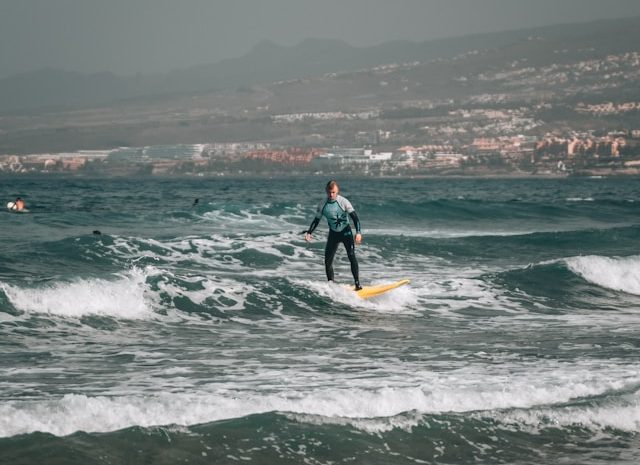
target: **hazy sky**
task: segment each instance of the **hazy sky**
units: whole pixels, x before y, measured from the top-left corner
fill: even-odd
[[[288,46],[297,44],[306,38],[339,38],[355,46],[367,46],[397,39],[417,41],[475,33],[525,28],[544,25],[640,15],[640,0],[0,0],[0,78],[20,72],[49,67],[86,72],[111,71],[121,75],[164,71],[244,55],[257,43],[266,39]]]

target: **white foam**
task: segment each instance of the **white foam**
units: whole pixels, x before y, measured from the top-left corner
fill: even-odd
[[[425,414],[420,414],[416,410],[389,417],[371,418],[360,418],[330,417],[308,414],[285,413],[285,416],[294,421],[317,425],[328,425],[326,424],[345,426],[351,426],[363,431],[373,434],[383,433],[395,429],[401,429],[407,432],[411,432],[412,428],[424,423],[425,419]]]
[[[274,411],[295,414],[299,421],[348,424],[364,430],[376,432],[415,424],[416,416],[406,412],[415,412],[420,415],[446,413],[470,413],[530,425],[544,425],[549,417],[561,424],[600,428],[608,426],[631,432],[640,432],[640,397],[637,392],[616,399],[616,405],[597,407],[547,407],[548,405],[565,403],[573,399],[601,395],[638,382],[638,378],[610,380],[601,372],[599,378],[587,372],[574,372],[554,382],[549,376],[537,384],[528,376],[502,378],[493,376],[466,378],[462,372],[433,376],[429,383],[413,386],[380,386],[380,380],[360,380],[360,385],[352,387],[320,387],[299,391],[290,386],[283,386],[276,392],[257,391],[253,389],[226,389],[219,384],[204,386],[200,392],[184,393],[157,392],[153,395],[91,396],[70,394],[57,399],[4,401],[0,406],[0,438],[37,431],[63,436],[77,431],[108,432],[136,425],[143,427],[175,424],[185,426]],[[521,409],[505,413],[505,409]]]
[[[112,281],[101,279],[78,279],[72,282],[56,283],[38,287],[22,287],[0,282],[0,286],[13,306],[18,310],[28,313],[42,313],[77,318],[87,315],[104,315],[127,319],[141,319],[149,317],[153,312],[147,297],[147,291],[144,272],[134,269],[124,275]]]
[[[414,313],[410,307],[418,302],[415,294],[409,285],[398,288],[376,297],[367,299],[362,299],[351,289],[350,285],[344,285],[332,283],[325,281],[291,280],[295,285],[309,288],[321,295],[328,298],[332,301],[341,303],[353,307],[392,313]],[[371,282],[370,285],[383,284],[381,283]]]
[[[292,240],[299,236],[288,232],[254,237],[244,234],[237,234],[230,236],[223,234],[215,234],[206,238],[192,236],[182,237],[162,242],[154,239],[132,238],[116,238],[111,248],[114,253],[123,258],[136,263],[142,259],[151,259],[157,262],[163,261],[172,264],[188,262],[194,265],[201,265],[211,268],[221,268],[227,271],[253,272],[255,270],[247,270],[236,256],[246,251],[255,251],[273,256],[279,259],[288,259],[293,260],[310,256],[309,252],[305,246],[297,244]],[[284,244],[292,250],[290,254],[282,252],[277,247]]]
[[[596,430],[612,428],[622,431],[635,433],[640,431],[640,398],[636,394],[621,405],[592,406],[584,407],[566,407],[555,409],[516,410],[497,415],[501,422],[513,423],[526,426],[536,431],[545,426],[558,427],[581,427]]]
[[[300,211],[299,207],[291,207],[284,209],[285,213],[277,216],[269,214],[262,213],[262,209],[270,208],[267,204],[260,206],[256,206],[250,209],[243,209],[236,213],[227,211],[223,209],[217,209],[203,214],[202,219],[213,222],[212,226],[226,232],[233,231],[251,231],[272,232],[282,232],[300,228],[300,221],[304,221],[305,217]]]
[[[378,236],[408,237],[417,238],[431,238],[438,239],[457,238],[480,237],[499,237],[524,236],[544,232],[554,232],[558,230],[555,227],[546,229],[527,229],[518,230],[516,226],[512,229],[501,230],[477,229],[470,229],[466,227],[462,227],[458,229],[413,229],[407,227],[402,229],[384,228],[367,228],[367,235]]]
[[[176,283],[165,280],[158,283],[159,291],[164,293],[173,298],[180,296],[185,296],[193,303],[199,305],[203,305],[208,303],[208,301],[216,302],[216,306],[218,310],[241,310],[245,308],[245,301],[250,289],[246,285],[234,280],[212,276],[210,277],[202,277],[180,278],[184,281],[193,283],[197,283],[203,288],[196,290],[188,290],[181,287]],[[221,297],[225,297],[224,304],[219,303]]]
[[[568,267],[571,271],[579,275],[588,281],[603,287],[632,294],[640,295],[640,256],[635,256],[619,258],[612,258],[592,255],[592,256],[571,257],[565,260]]]

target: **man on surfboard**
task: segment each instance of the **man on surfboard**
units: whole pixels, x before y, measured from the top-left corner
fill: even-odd
[[[339,244],[344,244],[350,262],[356,290],[360,290],[359,273],[358,263],[355,254],[355,245],[361,244],[361,226],[357,215],[351,203],[346,198],[339,195],[339,188],[336,180],[330,180],[326,186],[326,199],[319,204],[315,217],[305,235],[305,241],[310,242],[312,238],[312,233],[318,225],[322,216],[326,217],[330,228],[325,249],[325,255],[324,259],[326,275],[329,282],[334,280],[333,260]],[[349,222],[349,216],[353,222],[356,230],[355,238]]]

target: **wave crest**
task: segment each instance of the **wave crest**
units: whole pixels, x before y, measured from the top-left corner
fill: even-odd
[[[616,258],[612,258],[592,255],[588,256],[574,257],[566,259],[567,267],[574,273],[588,281],[602,287],[631,294],[640,295],[640,256],[635,256]]]
[[[40,313],[78,318],[88,315],[98,315],[129,319],[144,319],[153,313],[147,295],[146,276],[141,270],[133,269],[123,276],[113,281],[96,278],[90,279],[80,279],[70,282],[53,284],[35,288],[22,287],[0,282],[0,287],[4,292],[10,302],[17,310],[27,313]]]

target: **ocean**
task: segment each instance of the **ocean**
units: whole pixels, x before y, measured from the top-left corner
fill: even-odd
[[[364,285],[409,279],[411,283],[374,299],[362,300],[346,287],[353,283],[345,250],[339,249],[335,260],[336,284],[326,282],[322,257],[328,227],[323,219],[310,244],[302,237],[324,195],[325,177],[256,179],[192,178],[97,179],[17,176],[0,179],[4,203],[22,195],[30,213],[0,212],[0,464],[487,464],[638,464],[640,458],[640,179],[406,179],[338,178],[342,193],[355,206],[363,227],[363,243],[356,249]]]

